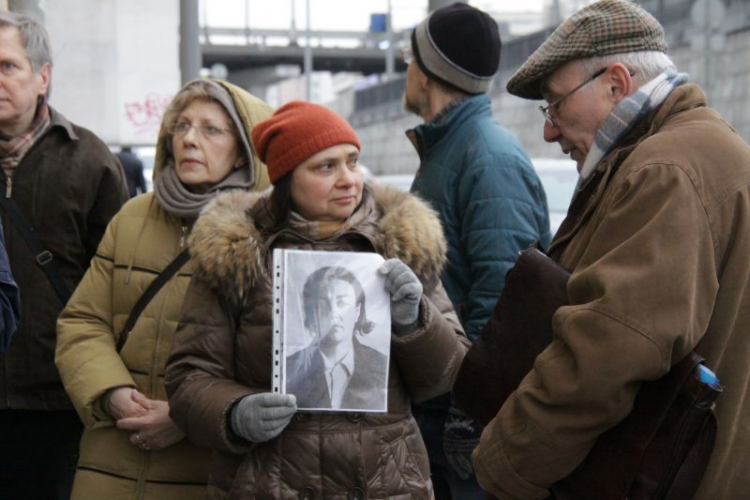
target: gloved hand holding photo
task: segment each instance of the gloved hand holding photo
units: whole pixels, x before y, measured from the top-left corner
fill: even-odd
[[[247,396],[241,400],[234,407],[231,414],[231,420],[232,430],[239,436],[256,443],[265,442],[279,435],[288,424],[297,410],[296,397],[289,394],[261,393]]]
[[[413,332],[416,326],[419,313],[419,306],[423,291],[422,285],[415,273],[405,264],[398,259],[388,259],[377,271],[386,276],[386,289],[391,297],[391,318],[394,332],[398,334],[407,334]]]

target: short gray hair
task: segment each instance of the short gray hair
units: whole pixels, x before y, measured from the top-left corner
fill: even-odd
[[[43,25],[35,18],[28,15],[7,11],[4,11],[0,13],[0,28],[12,27],[17,29],[20,35],[23,46],[30,61],[34,72],[38,73],[43,66],[48,63],[52,67],[52,61],[51,46],[48,33]]]
[[[610,55],[593,57],[582,60],[584,69],[587,74],[592,74],[602,68],[618,62],[623,64],[630,70],[635,72],[633,79],[638,87],[650,81],[667,69],[676,70],[674,63],[666,53],[659,51],[641,51],[639,52],[620,53]]]

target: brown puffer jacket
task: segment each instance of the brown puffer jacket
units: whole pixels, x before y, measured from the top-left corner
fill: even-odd
[[[323,498],[327,499],[370,498],[412,499],[433,498],[427,454],[409,407],[412,401],[420,401],[449,391],[469,344],[438,278],[444,261],[445,243],[436,214],[417,198],[390,188],[367,187],[362,205],[351,218],[352,227],[322,242],[289,226],[265,238],[260,231],[269,225],[267,198],[245,193],[233,193],[218,197],[197,222],[190,240],[197,273],[188,291],[165,379],[173,418],[196,443],[214,449],[209,489],[212,498]],[[339,251],[375,251],[387,258],[398,257],[412,268],[425,285],[417,329],[410,335],[392,338],[388,388],[388,414],[342,413],[313,414],[300,412],[277,438],[255,445],[233,435],[227,420],[233,404],[249,394],[270,392],[272,358],[270,265],[273,248]]]

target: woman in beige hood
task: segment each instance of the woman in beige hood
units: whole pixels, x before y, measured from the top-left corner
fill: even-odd
[[[83,433],[72,498],[196,499],[206,497],[208,452],[192,445],[170,418],[164,387],[164,369],[193,267],[189,261],[165,284],[144,309],[119,353],[116,347],[125,322],[145,289],[185,249],[187,237],[200,211],[217,193],[232,190],[263,190],[269,185],[266,168],[251,148],[250,135],[253,125],[271,115],[273,110],[262,101],[224,81],[198,79],[182,87],[165,112],[157,144],[154,193],[143,194],[128,202],[110,224],[89,269],[58,321],[57,365],[66,389],[87,430]]]

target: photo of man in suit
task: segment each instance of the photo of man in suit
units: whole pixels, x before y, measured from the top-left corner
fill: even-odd
[[[302,303],[305,328],[309,331],[313,339],[309,346],[290,355],[286,360],[287,373],[286,392],[296,395],[299,408],[371,411],[386,411],[388,357],[379,351],[360,342],[360,338],[372,332],[375,324],[367,319],[365,294],[361,284],[351,272],[342,267],[322,267],[308,276],[302,291]]]

